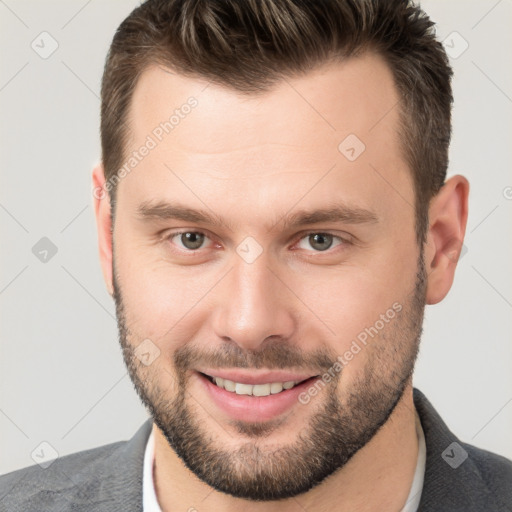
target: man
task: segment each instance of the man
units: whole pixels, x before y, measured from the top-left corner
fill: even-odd
[[[512,511],[512,462],[459,441],[412,382],[425,305],[439,303],[450,289],[465,232],[469,184],[461,175],[446,180],[450,134],[451,70],[441,44],[434,39],[431,22],[419,8],[402,1],[391,2],[267,0],[178,1],[148,0],[130,14],[114,36],[103,77],[101,123],[103,162],[92,172],[101,262],[106,284],[115,301],[124,359],[136,390],[152,416],[130,440],[59,458],[47,470],[33,466],[0,478],[0,503],[5,510],[113,510],[263,511],[332,510],[341,511]]]

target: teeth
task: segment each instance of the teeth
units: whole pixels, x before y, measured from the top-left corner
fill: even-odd
[[[281,392],[283,389],[283,384],[281,383],[272,383],[270,386],[270,392],[271,394],[275,394]]]
[[[239,395],[252,395],[253,393],[253,386],[251,385],[246,384],[236,383],[235,388],[235,393]]]
[[[295,381],[279,382],[254,385],[239,383],[218,377],[214,377],[213,380],[217,386],[231,392],[234,392],[239,395],[249,395],[261,397],[279,393],[284,390],[288,390],[294,387],[299,381]]]
[[[236,390],[236,384],[232,381],[225,379],[224,378],[224,383],[223,385],[224,389],[231,392],[235,392]],[[223,386],[218,386],[221,387]]]
[[[270,395],[271,391],[271,385],[269,384],[262,384],[258,385],[254,385],[253,387],[252,394],[255,396],[266,396]]]

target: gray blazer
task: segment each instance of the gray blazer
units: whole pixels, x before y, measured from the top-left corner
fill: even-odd
[[[102,512],[121,512],[142,511],[142,481],[144,452],[153,422],[149,418],[139,429],[131,440],[119,442],[61,457],[46,469],[36,465],[9,473],[0,477],[0,511],[13,512],[73,511]],[[427,451],[425,479],[419,508],[420,512],[498,512],[512,511],[512,461],[500,456],[460,442],[445,424],[425,396],[418,390],[414,388],[414,400],[424,431]]]

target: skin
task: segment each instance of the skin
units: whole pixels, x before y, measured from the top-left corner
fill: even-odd
[[[361,382],[371,382],[369,370],[378,359],[378,377],[386,386],[397,386],[396,375],[406,370],[407,355],[413,358],[421,327],[411,320],[420,252],[415,236],[413,183],[398,142],[397,95],[391,72],[380,57],[369,54],[340,63],[325,65],[299,78],[289,78],[261,96],[247,96],[200,79],[186,78],[152,66],[142,74],[134,94],[129,120],[131,131],[127,152],[136,151],[159,124],[193,95],[199,103],[118,185],[113,238],[109,197],[95,199],[101,264],[107,288],[122,304],[125,324],[125,360],[135,381],[160,412],[180,394],[174,356],[187,347],[199,354],[230,344],[246,355],[263,352],[274,340],[286,341],[292,349],[308,355],[317,350],[329,355],[343,354],[360,332],[372,325],[395,303],[403,304],[403,312],[343,368],[340,378],[326,387],[306,406],[298,403],[261,437],[243,431],[210,401],[191,370],[186,372],[186,405],[217,448],[233,453],[242,446],[257,445],[263,454],[271,453],[272,447],[292,447],[332,396],[346,406],[350,395],[360,396]],[[405,503],[412,482],[418,452],[411,378],[383,427],[336,472],[308,491],[281,501],[250,501],[217,491],[193,474],[171,447],[163,431],[154,423],[155,445],[154,477],[159,502],[163,510],[203,510],[292,511],[305,509],[349,511],[400,510]],[[467,219],[468,182],[463,176],[453,176],[430,203],[428,238],[423,250],[426,279],[421,295],[424,303],[433,305],[443,299],[451,287]],[[378,221],[361,223],[323,222],[291,229],[277,221],[299,209],[317,209],[336,202],[373,212]],[[136,214],[141,203],[159,200],[213,212],[225,220],[221,226],[175,220],[142,219]],[[148,338],[160,351],[160,356],[148,367],[138,364],[129,351]],[[338,145],[350,134],[355,134],[365,143],[366,150],[352,163],[339,152]],[[209,237],[194,256],[172,234],[181,230],[203,232]],[[248,235],[255,239],[263,251],[250,265],[235,250]],[[329,251],[319,251],[307,241],[309,232],[338,235]],[[101,164],[93,170],[93,187],[106,186]],[[114,249],[117,290],[114,294]]]

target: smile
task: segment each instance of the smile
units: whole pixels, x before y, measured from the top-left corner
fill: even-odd
[[[297,381],[275,382],[256,384],[255,385],[237,382],[220,377],[216,377],[204,374],[208,378],[217,386],[229,392],[239,395],[248,395],[262,397],[280,393],[284,390],[288,390],[291,389],[305,380]]]

